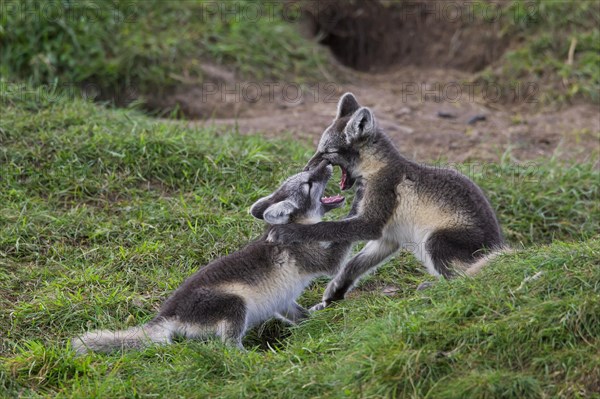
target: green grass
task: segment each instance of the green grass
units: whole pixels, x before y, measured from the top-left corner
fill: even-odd
[[[92,93],[99,90],[103,99],[112,99],[121,103],[127,100],[126,92],[136,97],[147,95],[157,96],[175,86],[200,84],[212,78],[206,74],[203,64],[222,66],[244,78],[278,80],[287,78],[300,82],[318,77],[318,64],[325,61],[324,53],[296,32],[294,8],[287,8],[275,2],[261,1],[257,4],[246,0],[231,3],[200,0],[173,1],[151,0],[135,1],[125,0],[103,1],[91,0],[42,3],[34,0],[0,0],[0,75],[9,83],[26,82],[36,86],[44,84],[68,91],[83,87]]]
[[[484,188],[498,213],[505,235],[518,252],[500,257],[477,278],[441,282],[426,292],[414,292],[418,284],[428,279],[414,258],[403,252],[363,281],[349,298],[292,329],[274,320],[251,331],[246,338],[247,354],[216,343],[183,342],[136,352],[75,357],[68,344],[71,337],[93,328],[121,328],[150,320],[164,299],[188,276],[214,258],[233,252],[262,231],[263,225],[246,214],[249,206],[303,166],[313,149],[288,137],[272,140],[154,121],[133,110],[111,110],[76,100],[70,91],[90,82],[111,93],[132,85],[142,94],[155,94],[179,84],[204,82],[203,62],[228,67],[240,75],[260,79],[314,79],[323,55],[298,36],[277,10],[274,18],[255,21],[202,14],[212,2],[126,1],[64,1],[45,8],[45,19],[15,12],[15,7],[35,11],[37,1],[0,1],[0,107],[0,397],[252,397],[583,398],[600,397],[600,215],[597,159],[570,165],[549,158],[522,165],[511,163],[509,153],[499,164],[458,166]],[[505,54],[500,68],[484,72],[482,78],[508,85],[533,79],[555,89],[547,94],[554,100],[598,100],[598,10],[593,2],[538,2],[539,15],[521,14],[504,22],[507,36],[524,38],[523,45]],[[300,299],[305,306],[318,301],[326,283],[319,279]],[[578,39],[573,66],[564,63],[573,36]],[[396,292],[392,297],[381,294],[384,287]],[[518,11],[520,1],[508,4]]]
[[[134,111],[104,109],[86,102],[25,98],[17,94],[6,96],[0,127],[0,318],[0,397],[263,397],[361,397],[498,398],[595,397],[600,379],[600,254],[598,194],[598,170],[590,163],[567,166],[551,159],[520,167],[507,161],[471,175],[489,194],[508,238],[519,251],[499,258],[479,278],[442,282],[427,292],[415,292],[416,285],[428,279],[412,256],[401,254],[363,282],[349,299],[292,329],[272,321],[251,332],[245,342],[250,351],[244,354],[216,343],[181,342],[170,346],[122,354],[75,357],[66,342],[75,335],[92,328],[120,328],[150,320],[163,300],[189,275],[214,258],[234,251],[262,231],[263,225],[246,214],[249,205],[303,165],[313,149],[288,138],[267,141],[259,137],[188,128],[176,123],[157,122]],[[319,280],[300,299],[304,305],[314,304],[321,295],[325,283]],[[398,291],[391,298],[381,294],[381,287],[392,285]]]
[[[299,35],[297,27],[299,5],[289,6],[266,0],[238,0],[234,2],[202,0],[170,1],[155,0],[69,1],[54,1],[47,4],[34,0],[0,0],[0,84],[16,85],[23,82],[36,86],[47,85],[50,90],[76,92],[83,87],[85,94],[122,105],[132,100],[157,99],[177,87],[198,85],[215,79],[204,66],[236,72],[239,78],[267,81],[291,79],[299,83],[313,82],[323,78],[321,70],[335,76],[324,49]],[[478,75],[477,82],[494,85],[486,95],[495,98],[499,87],[502,100],[524,103],[536,100],[542,104],[567,102],[580,100],[598,103],[600,88],[600,6],[597,1],[579,0],[557,1],[537,0],[533,2],[516,0],[504,4],[499,12],[485,2],[474,2],[472,11],[477,19],[500,24],[500,38],[512,44],[500,60]],[[572,64],[567,63],[569,49],[576,39]],[[485,20],[498,15],[500,20]]]
[[[543,0],[529,1],[515,0],[506,4],[501,15],[500,23],[503,36],[513,43],[509,49],[499,61],[484,71],[480,76],[480,81],[501,89],[504,100],[523,103],[535,100],[543,105],[576,101],[600,102],[600,3],[593,1],[566,0],[550,1]],[[569,51],[574,44],[573,63],[568,63]]]

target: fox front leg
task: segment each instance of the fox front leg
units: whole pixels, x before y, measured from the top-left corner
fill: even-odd
[[[344,241],[351,242],[371,240],[377,240],[381,235],[385,220],[371,221],[362,217],[355,217],[338,221],[321,222],[309,225],[303,224],[291,224],[277,225],[273,226],[268,236],[268,240],[275,243],[288,244],[300,242],[312,242],[319,241],[330,242],[334,241],[337,242]]]
[[[360,277],[369,271],[376,268],[399,249],[398,243],[383,239],[368,242],[363,249],[355,256],[348,263],[328,285],[324,294],[322,302],[312,307],[311,311],[319,310],[329,305],[333,302],[344,299],[345,295],[354,285]]]

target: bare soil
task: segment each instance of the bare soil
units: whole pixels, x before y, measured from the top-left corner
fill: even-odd
[[[407,2],[383,0],[366,0],[351,2],[344,0],[321,0],[317,2],[306,2],[303,23],[303,31],[331,50],[332,55],[345,66],[361,71],[382,71],[391,66],[404,65],[450,68],[472,72],[480,70],[499,59],[510,43],[510,38],[503,33],[499,18],[481,18],[504,13],[501,8],[505,0],[493,0],[478,4],[482,8],[474,12],[473,3],[446,2],[437,0],[419,0]]]
[[[245,102],[242,95],[218,96],[219,101],[204,101],[190,92],[186,99],[189,107],[212,108],[215,116],[189,122],[196,125],[230,129],[233,125],[242,133],[259,133],[271,138],[290,133],[302,140],[317,143],[322,132],[331,122],[335,114],[337,99],[346,91],[352,91],[362,104],[373,109],[380,125],[393,140],[404,155],[417,161],[428,162],[442,159],[449,162],[486,161],[497,161],[505,154],[510,154],[513,162],[524,162],[554,156],[566,161],[575,162],[592,159],[597,162],[600,154],[600,110],[598,105],[588,104],[564,106],[559,109],[543,109],[534,102],[543,92],[531,95],[520,93],[521,99],[508,105],[494,101],[494,93],[476,96],[467,82],[472,81],[472,74],[452,69],[426,69],[413,66],[399,66],[392,71],[378,73],[344,72],[348,84],[323,84],[318,94],[312,89],[300,96],[289,96],[286,101],[284,90],[272,90],[275,94],[271,100],[264,92],[259,102]],[[467,123],[476,116],[481,120]]]
[[[339,96],[348,90],[356,94],[362,105],[372,108],[381,126],[407,157],[424,162],[441,160],[446,162],[495,161],[508,154],[515,163],[550,157],[576,162],[591,158],[597,163],[600,155],[600,110],[598,105],[584,104],[565,106],[555,109],[543,108],[544,82],[536,82],[514,89],[514,93],[497,92],[494,87],[478,91],[472,82],[477,82],[476,72],[495,63],[510,46],[520,40],[503,34],[498,20],[470,18],[466,8],[434,0],[418,0],[414,2],[324,0],[307,4],[300,32],[329,48],[332,62],[321,68],[324,83],[309,86],[299,96],[295,84],[268,85],[264,82],[241,82],[223,67],[207,66],[206,75],[212,83],[201,87],[181,87],[170,96],[162,98],[162,110],[175,106],[188,118],[194,118],[193,125],[209,125],[229,129],[233,126],[243,133],[259,133],[271,138],[290,133],[302,140],[317,143],[321,134],[334,117]],[[496,12],[506,2],[498,0],[480,4],[489,12]]]

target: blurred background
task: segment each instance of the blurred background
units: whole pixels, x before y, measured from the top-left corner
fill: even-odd
[[[596,1],[408,1],[379,0],[141,1],[66,1],[2,0],[0,4],[0,74],[4,92],[18,91],[20,83],[52,95],[80,96],[117,107],[136,106],[157,117],[188,119],[274,135],[287,131],[314,141],[332,117],[336,98],[345,91],[355,91],[362,103],[374,108],[383,126],[408,155],[431,160],[447,154],[456,162],[472,158],[491,160],[510,145],[520,160],[552,154],[560,147],[561,157],[586,157],[598,138],[599,127],[597,108],[600,98],[600,4]]]

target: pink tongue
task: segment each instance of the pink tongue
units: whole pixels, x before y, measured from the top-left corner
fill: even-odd
[[[342,174],[340,183],[340,187],[343,191],[345,189],[347,177],[347,174],[345,169],[342,169]]]
[[[332,203],[336,203],[342,200],[344,198],[340,195],[335,195],[337,196],[329,197],[324,197],[322,198],[322,202],[326,204]]]

